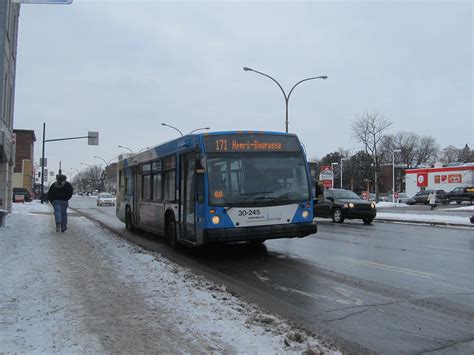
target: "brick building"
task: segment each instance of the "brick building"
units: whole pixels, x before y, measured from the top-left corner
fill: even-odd
[[[13,187],[22,187],[27,189],[31,192],[33,189],[35,180],[34,161],[34,143],[36,140],[35,134],[33,130],[26,130],[14,129],[14,133],[16,136],[16,145],[15,164],[13,174]]]

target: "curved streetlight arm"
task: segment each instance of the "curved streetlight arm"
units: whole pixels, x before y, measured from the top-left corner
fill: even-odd
[[[133,154],[135,153],[129,148],[121,145],[118,145],[119,148],[127,149],[128,150]]]
[[[162,126],[166,126],[174,129],[179,132],[181,136],[184,136],[182,132],[177,128],[168,124],[164,123],[161,123]]]
[[[289,92],[287,99],[289,100],[291,94],[297,85],[298,85],[306,81],[317,79],[327,79],[327,76],[318,76],[316,77],[307,78],[302,80],[301,80],[294,85]]]
[[[191,134],[199,130],[208,130],[211,128],[209,127],[201,127],[203,128],[198,128],[191,131],[189,134]]]
[[[287,97],[286,93],[283,88],[276,79],[275,79],[269,75],[253,69],[246,67],[244,67],[243,70],[246,71],[251,71],[257,73],[266,77],[270,79],[276,83],[282,92],[284,96],[286,102],[288,100],[289,96]]]
[[[93,157],[101,160],[107,165],[105,166],[108,166],[108,164],[105,159],[102,158],[97,156],[95,156]]]

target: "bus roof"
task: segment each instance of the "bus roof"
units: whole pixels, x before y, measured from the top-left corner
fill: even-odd
[[[255,134],[274,135],[297,136],[293,133],[278,132],[272,131],[250,130],[241,130],[237,131],[227,131],[205,132],[185,135],[162,143],[149,148],[149,149],[133,154],[122,154],[118,159],[126,166],[130,166],[157,159],[160,157],[186,150],[197,145],[195,144],[201,145],[202,137],[213,135],[238,135]]]

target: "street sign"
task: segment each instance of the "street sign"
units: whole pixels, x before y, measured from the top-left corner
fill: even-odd
[[[88,145],[99,145],[99,132],[93,132],[89,131],[88,134]]]

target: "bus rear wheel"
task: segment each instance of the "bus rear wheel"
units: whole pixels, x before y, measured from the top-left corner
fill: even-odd
[[[177,236],[176,227],[176,222],[174,216],[171,215],[167,217],[166,224],[166,237],[171,247],[175,249],[178,248]]]

